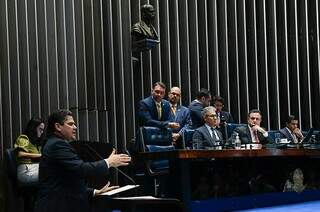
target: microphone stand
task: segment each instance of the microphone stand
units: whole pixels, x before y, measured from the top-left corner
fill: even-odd
[[[85,143],[84,144],[85,146],[99,158],[99,159],[103,160],[106,158],[104,158],[94,149],[89,145]],[[137,185],[135,181],[129,176],[122,171],[118,168],[116,167],[112,167],[115,169],[124,176],[131,182],[136,186]]]

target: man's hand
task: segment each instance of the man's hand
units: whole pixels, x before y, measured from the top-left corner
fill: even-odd
[[[264,134],[268,131],[265,130],[261,127],[257,125],[256,125],[252,127],[252,129],[260,132],[263,134]]]
[[[99,189],[101,190],[95,189],[94,194],[94,196],[97,196],[109,191],[113,190],[117,188],[119,188],[119,186],[113,186],[109,187],[110,183],[108,180],[108,182],[103,188]]]
[[[173,133],[172,136],[173,142],[175,142],[179,139],[180,135],[179,133]]]
[[[295,128],[297,129],[294,129],[293,133],[295,134],[297,138],[302,139],[303,138],[303,134],[301,132],[299,128]]]
[[[131,158],[126,154],[117,154],[115,153],[115,149],[114,149],[110,156],[106,159],[109,165],[109,167],[115,167],[124,166],[128,165],[131,160]]]
[[[172,129],[176,129],[180,128],[180,124],[175,122],[169,122],[168,125],[168,127]]]

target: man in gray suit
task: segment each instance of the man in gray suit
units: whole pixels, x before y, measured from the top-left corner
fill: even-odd
[[[218,121],[217,117],[216,110],[214,107],[210,106],[209,107],[205,107],[202,112],[202,116],[205,123],[204,125],[196,129],[193,135],[193,142],[198,144],[197,148],[199,149],[203,149],[207,148],[220,146],[223,138],[221,132],[215,128],[218,126]]]

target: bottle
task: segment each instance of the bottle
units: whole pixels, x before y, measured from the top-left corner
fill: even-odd
[[[236,133],[234,144],[235,149],[241,149],[241,141],[239,137],[239,135],[240,134]]]

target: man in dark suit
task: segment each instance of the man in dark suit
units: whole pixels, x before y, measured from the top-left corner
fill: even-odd
[[[242,144],[262,144],[262,145],[273,142],[272,141],[272,140],[269,136],[268,132],[260,126],[261,121],[262,119],[262,115],[260,111],[261,110],[254,109],[249,111],[247,118],[248,125],[244,126],[237,127],[233,132],[231,137],[233,138],[231,139],[235,139],[237,134],[238,134]]]
[[[202,88],[198,93],[195,100],[190,103],[189,107],[191,120],[192,124],[192,128],[196,129],[197,128],[201,126],[205,123],[202,116],[202,112],[203,108],[208,106],[210,105],[211,97],[211,93],[206,89]]]
[[[224,108],[224,98],[220,96],[215,96],[214,99],[214,106],[216,109],[217,116],[218,122],[218,128],[222,134],[224,139],[227,140],[227,129],[226,124],[229,123],[234,123],[233,117],[232,116],[230,112],[225,111],[221,110]]]
[[[293,115],[289,115],[289,116],[286,121],[286,127],[279,130],[282,136],[282,137],[287,138],[287,140],[292,142],[293,143],[298,143],[302,141],[303,137],[303,135],[298,127],[299,125],[298,119]]]
[[[217,116],[216,113],[215,108],[211,106],[207,107],[205,107],[202,112],[203,120],[204,118],[205,123],[204,125],[196,129],[193,135],[193,142],[198,144],[197,148],[200,149],[204,149],[208,147],[213,147],[220,146],[223,138],[221,132],[216,128],[218,124]]]
[[[179,123],[180,127],[175,129],[173,129],[173,140],[177,147],[182,147],[182,138],[184,130],[190,126],[191,126],[191,122],[190,113],[188,108],[179,104],[180,103],[181,91],[179,87],[172,87],[169,93],[168,94],[168,99],[170,104],[171,110],[171,121],[174,122]]]
[[[95,196],[112,189],[116,187],[109,187],[109,183],[101,189],[92,189],[87,187],[85,182],[88,177],[101,176],[108,174],[110,167],[115,167],[127,165],[130,161],[130,157],[125,154],[115,154],[115,151],[106,159],[94,162],[85,162],[80,159],[69,142],[76,139],[76,125],[71,112],[66,110],[60,110],[50,115],[48,120],[47,131],[47,140],[42,150],[42,156],[39,167],[39,188],[38,195],[35,206],[35,212],[53,212],[57,211],[62,212],[71,212],[69,211],[85,212],[90,211],[89,200]]]
[[[156,82],[154,85],[150,96],[144,99],[139,102],[138,117],[140,127],[141,126],[151,126],[161,128],[169,128],[176,129],[180,127],[178,123],[170,121],[173,119],[171,113],[171,109],[170,105],[168,101],[163,99],[165,95],[165,93],[166,87],[164,83],[160,82]]]

